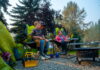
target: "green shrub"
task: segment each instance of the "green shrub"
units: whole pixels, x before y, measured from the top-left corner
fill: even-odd
[[[0,57],[0,70],[13,70],[10,66],[6,64],[4,60]]]
[[[6,28],[2,22],[0,22],[0,49],[4,52],[9,52],[11,54],[11,58],[14,63],[16,61],[13,53],[13,48],[15,47],[15,43],[13,38],[11,36],[9,32]]]

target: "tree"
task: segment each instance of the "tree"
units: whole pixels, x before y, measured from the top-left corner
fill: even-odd
[[[7,23],[5,19],[4,18],[4,13],[3,12],[9,13],[8,12],[7,10],[8,6],[12,6],[9,4],[9,0],[0,0],[0,21],[2,21],[7,27]]]
[[[51,8],[50,10],[50,4],[49,0],[19,0],[20,4],[17,4],[17,6],[13,8],[10,15],[12,16],[12,19],[11,20],[15,22],[11,25],[16,26],[10,30],[12,31],[10,32],[13,32],[17,34],[16,39],[17,39],[22,42],[22,40],[23,42],[25,38],[26,40],[25,29],[26,27],[25,26],[26,24],[31,25],[32,25],[35,20],[41,20],[46,23],[47,30],[51,31],[52,28],[53,30],[53,24],[54,24],[53,20],[53,16],[54,12]]]
[[[49,32],[53,32],[54,30],[54,23],[55,25],[54,19],[55,11],[52,9],[50,9],[51,4],[50,3],[48,0],[46,1],[44,1],[40,8],[41,12],[39,15],[40,19],[41,20],[46,23],[46,28]]]
[[[26,34],[25,30],[26,28],[26,24],[32,25],[33,22],[37,19],[38,19],[37,14],[37,10],[38,12],[40,0],[19,0],[20,4],[16,4],[16,7],[13,8],[11,12],[10,16],[12,16],[12,19],[11,20],[15,22],[11,25],[16,26],[10,30],[12,31],[10,32],[14,32],[16,35],[15,39],[16,39],[17,42],[23,42],[26,38]]]
[[[100,18],[97,23],[91,25],[89,29],[87,29],[84,37],[84,41],[100,41]]]
[[[40,0],[19,0],[20,4],[16,4],[18,5],[12,9],[11,13],[14,13],[10,15],[14,18],[10,20],[14,21],[14,24],[18,24],[23,23],[32,24],[33,21],[37,18],[38,18],[37,15],[36,15],[39,8],[39,6]]]
[[[0,0],[0,7],[0,11],[2,11],[1,9],[4,9],[2,10],[6,12],[7,12],[7,7],[12,5],[9,4],[9,0]]]
[[[71,2],[68,3],[66,8],[65,6],[64,9],[63,13],[62,17],[63,15],[61,23],[65,26],[66,30],[68,30],[68,32],[70,32],[74,34],[75,36],[75,34],[79,36],[82,36],[82,29],[80,28],[84,28],[81,26],[85,24],[84,21],[84,19],[86,15],[85,10],[84,9],[80,9],[76,3],[71,1]]]

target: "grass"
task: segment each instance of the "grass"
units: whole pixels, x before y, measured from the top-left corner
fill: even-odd
[[[76,51],[69,51],[68,54],[72,55],[76,55]],[[99,51],[99,57],[100,55],[100,49]]]
[[[76,51],[69,51],[68,53],[71,55],[76,55]]]

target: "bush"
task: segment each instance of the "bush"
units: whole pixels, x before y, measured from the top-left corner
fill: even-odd
[[[0,70],[13,70],[10,66],[6,64],[2,58],[0,56]]]
[[[0,49],[4,52],[9,52],[11,54],[11,58],[14,63],[16,61],[13,53],[13,48],[15,47],[15,43],[13,38],[11,36],[9,32],[6,28],[2,22],[0,22]]]

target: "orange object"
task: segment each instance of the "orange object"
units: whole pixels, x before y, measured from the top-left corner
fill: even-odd
[[[34,67],[38,65],[38,60],[28,60],[24,62],[24,66],[27,67]]]
[[[23,64],[25,68],[26,67],[33,67],[37,66],[39,61],[37,60],[33,60],[32,57],[33,58],[34,53],[32,52],[26,52],[25,54],[25,58],[27,58],[27,59],[28,60],[25,60]],[[28,59],[29,58],[30,58],[32,59]]]

